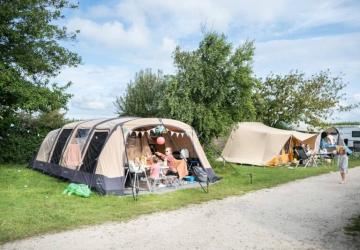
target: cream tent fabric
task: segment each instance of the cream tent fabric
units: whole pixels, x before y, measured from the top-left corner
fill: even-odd
[[[184,148],[188,149],[190,157],[197,157],[211,179],[215,175],[197,137],[196,133],[192,127],[179,121],[169,119],[147,118],[122,117],[120,118],[99,119],[86,121],[79,121],[67,124],[60,129],[50,132],[44,140],[34,161],[32,167],[54,175],[68,179],[74,182],[83,183],[87,184],[95,188],[101,193],[111,193],[122,194],[124,190],[126,173],[125,169],[129,160],[133,160],[134,158],[151,154],[149,142],[153,140],[150,135],[150,131],[160,125],[164,125],[168,132],[162,135],[166,138],[165,146],[171,146],[174,151]]]
[[[267,165],[270,160],[279,155],[287,142],[292,139],[298,142],[304,142],[309,144],[313,149],[317,135],[315,134],[308,134],[295,131],[280,130],[275,128],[269,127],[261,123],[253,122],[242,122],[244,123],[239,123],[235,126],[230,135],[222,153],[224,159],[229,162],[246,164],[257,165]]]
[[[61,129],[57,129],[48,133],[48,134],[43,141],[38,152],[36,159],[40,161],[47,161],[52,148],[56,140],[56,138],[60,130]]]

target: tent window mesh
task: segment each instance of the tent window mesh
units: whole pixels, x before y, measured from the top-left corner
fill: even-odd
[[[75,137],[76,139],[77,144],[80,146],[80,151],[82,151],[84,147],[90,131],[90,129],[78,129]]]
[[[108,135],[108,132],[95,132],[92,138],[91,139],[89,146],[87,150],[83,161],[83,165],[81,166],[80,170],[88,173],[93,173],[95,172],[95,168],[97,164],[98,158],[105,143],[106,139]]]
[[[67,141],[70,135],[71,135],[72,129],[64,129],[61,133],[57,141],[51,158],[50,163],[59,164],[62,152]]]

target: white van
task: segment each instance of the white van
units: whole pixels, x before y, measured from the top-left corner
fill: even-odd
[[[347,143],[348,147],[355,151],[359,152],[360,150],[360,125],[346,125],[341,126],[336,126],[336,128],[339,132],[341,136],[344,140],[345,142],[347,139]]]

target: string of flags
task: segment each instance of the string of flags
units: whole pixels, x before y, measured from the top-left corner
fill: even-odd
[[[152,131],[154,133],[156,132],[155,128],[154,128],[152,129],[151,129],[143,131],[130,131],[129,130],[130,134],[135,133],[137,137],[140,133],[143,137],[146,134],[150,135]],[[179,132],[171,131],[167,129],[166,130],[167,133],[170,132],[170,136],[174,136],[178,138],[179,136],[183,138],[184,136],[188,136],[189,135],[185,132]]]

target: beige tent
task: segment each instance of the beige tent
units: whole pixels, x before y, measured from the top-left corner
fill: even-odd
[[[317,134],[309,134],[293,131],[284,130],[273,128],[257,122],[244,122],[236,125],[232,131],[229,137],[222,154],[223,157],[226,161],[236,163],[256,165],[265,165],[272,166],[288,162],[292,160],[292,147],[303,142],[310,145],[311,148],[314,148]]]
[[[196,133],[192,127],[179,121],[169,119],[147,118],[141,118],[121,117],[123,118],[101,119],[86,121],[80,121],[67,124],[61,128],[50,132],[46,137],[42,143],[32,167],[54,175],[68,179],[75,182],[87,184],[101,193],[107,194],[110,193],[123,194],[125,183],[125,168],[128,161],[151,153],[151,145],[158,151],[163,151],[166,145],[172,147],[174,151],[179,150],[184,148],[188,149],[190,158],[198,158],[201,164],[211,178],[215,175],[209,163],[197,137]],[[155,137],[152,130],[162,124],[167,130],[166,134],[163,134],[166,140],[165,145],[157,145],[154,141]]]

